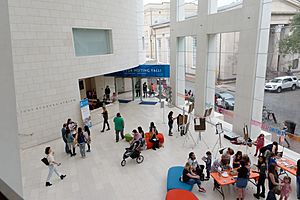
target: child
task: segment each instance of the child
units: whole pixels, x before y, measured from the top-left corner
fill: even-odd
[[[283,184],[281,189],[280,196],[280,200],[285,199],[283,200],[287,200],[292,190],[291,185],[291,178],[289,176],[285,176],[283,179],[282,184]]]
[[[246,164],[242,159],[240,162],[241,167],[237,170],[238,172],[238,176],[236,184],[236,188],[238,193],[237,200],[241,200],[245,199],[245,189],[247,185],[249,176],[249,171],[247,167],[246,168]]]
[[[256,198],[259,199],[260,197],[265,198],[265,187],[266,171],[266,162],[265,157],[261,156],[259,156],[258,160],[258,164],[256,165],[258,169],[259,173],[259,176],[257,184],[257,193],[252,195]],[[260,186],[262,189],[261,194],[260,191]]]
[[[257,156],[258,152],[259,150],[260,152],[260,150],[264,145],[264,134],[260,134],[257,138],[256,143],[255,141],[256,145],[256,151],[254,155],[255,156]]]
[[[212,163],[212,155],[210,151],[207,151],[206,154],[206,158],[205,155],[202,159],[206,164],[206,168],[207,178],[206,176],[205,180],[209,180],[210,176],[210,172]]]
[[[242,152],[241,151],[237,151],[237,152],[234,157],[233,160],[233,168],[239,168],[240,166],[240,162],[242,159]]]

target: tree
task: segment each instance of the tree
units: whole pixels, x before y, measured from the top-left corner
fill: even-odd
[[[291,29],[291,34],[279,42],[279,52],[282,54],[291,54],[300,53],[300,13],[297,13],[291,20],[291,25],[290,23]]]

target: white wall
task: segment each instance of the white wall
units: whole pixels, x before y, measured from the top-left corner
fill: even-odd
[[[21,137],[22,146],[26,147],[60,137],[60,128],[67,118],[81,122],[79,106],[80,94],[78,86],[78,79],[100,75],[133,67],[139,65],[137,18],[137,3],[142,6],[138,0],[116,0],[112,1],[102,0],[79,0],[51,1],[37,0],[33,3],[21,0],[9,0],[9,12],[12,42],[18,118],[19,132],[24,135],[34,134],[30,136]],[[80,57],[75,57],[73,45],[72,27],[104,28],[112,29],[113,47],[113,54],[109,55]]]
[[[1,162],[0,167],[0,178],[8,185],[17,193],[22,197],[22,180],[21,173],[20,160],[19,143],[17,135],[18,133],[17,129],[16,106],[15,94],[14,79],[12,57],[11,41],[10,34],[8,8],[7,0],[0,0],[0,69],[0,91],[1,95],[0,102],[0,125],[1,129],[0,152],[0,158]],[[4,191],[0,191],[10,199],[4,190],[0,184],[0,188]]]

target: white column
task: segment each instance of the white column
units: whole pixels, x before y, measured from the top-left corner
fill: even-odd
[[[208,55],[207,74],[207,79],[206,98],[206,108],[213,107],[214,107],[215,100],[214,102],[215,91],[215,87],[216,73],[218,53],[217,52],[217,34],[213,34],[215,35],[209,35],[208,40]]]
[[[261,118],[264,95],[264,88],[267,59],[267,55],[269,34],[269,28],[271,13],[271,1],[269,0],[254,1],[250,0],[244,0],[243,13],[248,13],[248,16],[243,19],[245,21],[240,32],[239,48],[236,89],[235,99],[236,99],[233,127],[234,132],[238,133],[242,136],[244,124],[247,124],[249,128],[250,137],[255,138],[260,132],[260,127],[250,125],[252,120],[261,122]]]
[[[1,162],[0,167],[0,178],[13,190],[19,195],[22,196],[22,181],[21,170],[20,155],[18,135],[17,122],[16,100],[14,80],[14,76],[12,56],[11,37],[8,9],[8,0],[1,0],[0,3],[0,61],[1,59],[0,68],[0,91],[1,95],[0,102],[0,125],[1,129],[0,152],[0,158]],[[4,186],[0,184],[0,189],[2,193],[10,199],[14,199],[14,197],[10,196],[8,192]]]
[[[176,98],[176,105],[181,106],[183,106],[185,103],[185,74],[186,56],[186,38],[184,37],[178,37],[177,40],[177,63],[176,67],[177,75],[176,79],[177,79],[177,87],[176,93],[174,90],[173,93],[173,97],[175,94]]]

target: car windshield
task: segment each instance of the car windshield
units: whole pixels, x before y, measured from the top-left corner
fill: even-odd
[[[283,81],[280,79],[274,79],[269,82],[276,83],[281,83]]]
[[[222,93],[220,94],[221,98],[225,98],[226,100],[229,99],[234,99],[232,95],[228,93]]]
[[[230,98],[226,98],[226,100],[230,101],[234,101],[234,98],[232,97]]]

